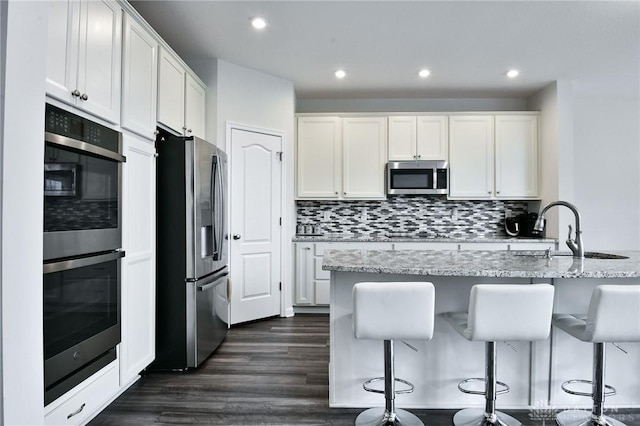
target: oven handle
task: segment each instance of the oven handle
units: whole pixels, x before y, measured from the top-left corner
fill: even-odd
[[[46,274],[93,265],[118,259],[125,256],[125,251],[116,251],[100,255],[73,259],[68,259],[61,261],[43,264],[43,274]]]
[[[49,132],[45,132],[45,142],[55,145],[76,149],[94,154],[99,156],[120,162],[126,162],[126,157],[118,153],[85,142]]]

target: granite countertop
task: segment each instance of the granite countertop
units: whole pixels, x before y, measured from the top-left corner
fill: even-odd
[[[452,238],[444,236],[439,236],[401,235],[400,233],[396,235],[375,235],[339,233],[329,233],[320,235],[306,235],[300,234],[293,237],[292,242],[441,242],[464,243],[494,243],[525,242],[536,242],[554,244],[558,241],[554,239],[541,238],[511,237],[506,236],[482,237],[476,236],[458,237]]]
[[[329,250],[324,252],[322,269],[333,271],[443,276],[489,277],[540,278],[640,278],[640,251],[609,251],[607,252],[630,257],[627,259],[574,259],[570,256],[554,256],[549,259],[544,257],[544,252],[492,251],[453,251],[437,250],[403,251],[381,250]]]

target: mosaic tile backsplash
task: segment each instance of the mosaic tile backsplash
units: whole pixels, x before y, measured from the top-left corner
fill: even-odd
[[[304,225],[315,225],[319,233],[355,233],[373,237],[393,233],[419,233],[429,237],[463,238],[468,237],[489,238],[506,236],[504,229],[504,215],[513,216],[527,211],[529,204],[525,201],[469,201],[447,200],[445,196],[394,196],[382,201],[297,201],[297,223]]]

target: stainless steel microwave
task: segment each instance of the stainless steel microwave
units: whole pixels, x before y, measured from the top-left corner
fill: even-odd
[[[387,195],[412,194],[448,194],[448,161],[396,161],[387,163],[386,171]]]

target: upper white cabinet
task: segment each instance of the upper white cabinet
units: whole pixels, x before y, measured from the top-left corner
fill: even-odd
[[[424,160],[448,160],[448,128],[446,116],[389,116],[389,132],[388,151],[389,161]]]
[[[386,162],[387,140],[387,117],[351,117],[345,118],[324,116],[312,117],[298,117],[297,130],[297,199],[380,199],[385,197],[384,178],[384,170]]]
[[[538,115],[496,115],[495,120],[495,190],[497,198],[535,198],[539,196],[538,131]]]
[[[537,115],[530,114],[520,115],[460,116],[449,116],[450,130],[449,150],[450,170],[450,181],[449,198],[466,199],[534,199],[538,197],[538,156]]]
[[[48,23],[46,88],[49,95],[75,106],[110,122],[118,123],[120,118],[122,13],[120,6],[114,1],[106,0],[74,1],[51,1]]]
[[[158,68],[157,64],[158,56],[158,43],[140,24],[128,15],[124,16],[123,52],[122,113],[122,126],[146,138],[154,139],[156,126],[157,80]]]
[[[181,134],[188,136],[194,135],[203,138],[205,137],[205,98],[206,88],[196,80],[173,54],[165,49],[160,49],[157,121]]]
[[[343,133],[343,186],[342,197],[351,199],[360,198],[372,199],[379,198],[385,198],[385,181],[384,174],[386,162],[387,140],[387,117],[350,117],[342,119]]]
[[[341,119],[337,117],[320,116],[322,117],[299,117],[297,121],[297,198],[320,199],[334,199],[338,198],[342,188],[341,174],[342,170],[342,138]]]

